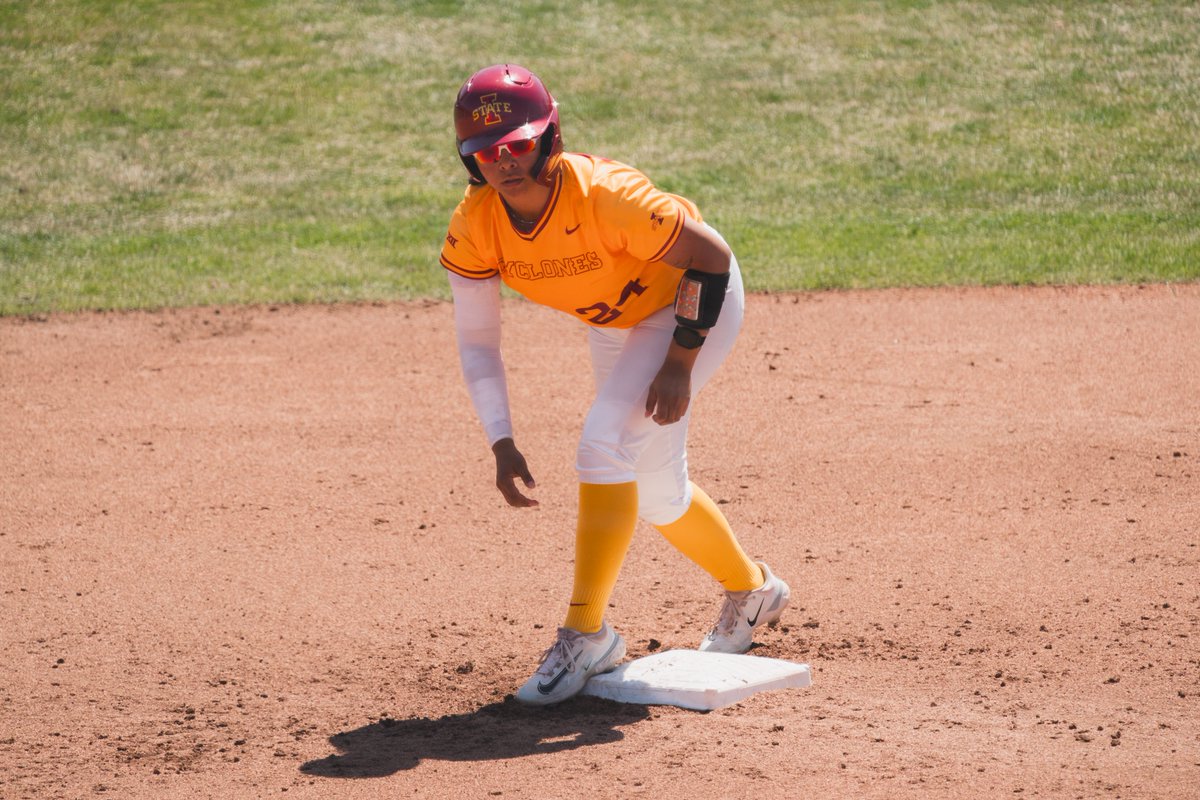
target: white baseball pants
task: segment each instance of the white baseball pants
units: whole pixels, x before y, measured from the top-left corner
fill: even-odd
[[[654,525],[668,525],[681,517],[691,504],[691,490],[688,478],[686,447],[688,425],[697,395],[732,350],[744,316],[744,289],[737,260],[732,258],[726,295],[717,324],[711,329],[694,365],[691,383],[691,403],[685,416],[677,422],[663,427],[644,414],[649,387],[664,360],[676,325],[673,307],[668,306],[629,329],[589,328],[589,342],[597,393],[585,421],[577,453],[576,469],[581,482],[607,484],[637,481],[640,518]]]

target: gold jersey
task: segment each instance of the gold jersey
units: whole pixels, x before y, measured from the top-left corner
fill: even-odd
[[[499,275],[504,283],[532,301],[563,311],[591,325],[621,328],[630,327],[673,302],[682,271],[661,261],[680,236],[686,216],[702,222],[698,209],[690,200],[658,190],[643,173],[625,164],[584,154],[564,153],[548,206],[528,234],[515,228],[498,193],[488,185],[470,186],[452,217],[439,262],[447,269],[466,278],[484,279]]]

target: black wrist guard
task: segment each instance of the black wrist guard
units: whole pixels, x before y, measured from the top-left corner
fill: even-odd
[[[697,329],[681,326],[677,326],[674,332],[673,337],[674,341],[682,347],[689,350],[699,348],[704,342],[706,337],[700,333]]]
[[[685,271],[678,287],[674,307],[677,324],[684,327],[701,330],[709,329],[716,324],[724,299],[729,280],[729,273],[716,274],[690,269]]]

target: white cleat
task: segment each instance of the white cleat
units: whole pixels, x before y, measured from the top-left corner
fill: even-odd
[[[699,650],[708,652],[731,653],[744,653],[751,648],[754,629],[764,624],[775,626],[787,605],[791,590],[785,582],[773,575],[766,564],[758,562],[764,576],[764,584],[758,589],[735,592],[728,592],[717,623],[700,644]]]
[[[516,700],[527,705],[548,705],[558,703],[579,693],[591,676],[609,671],[614,668],[626,653],[625,641],[605,622],[600,631],[593,634],[584,634],[571,628],[559,628],[557,642],[543,654],[538,671],[516,692]]]

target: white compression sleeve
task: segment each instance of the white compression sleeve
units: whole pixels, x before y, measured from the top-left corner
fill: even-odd
[[[487,437],[489,446],[499,440],[513,435],[506,380],[500,348],[500,297],[498,277],[482,280],[471,280],[453,273],[448,273],[454,301],[454,319],[461,365],[468,392]]]

